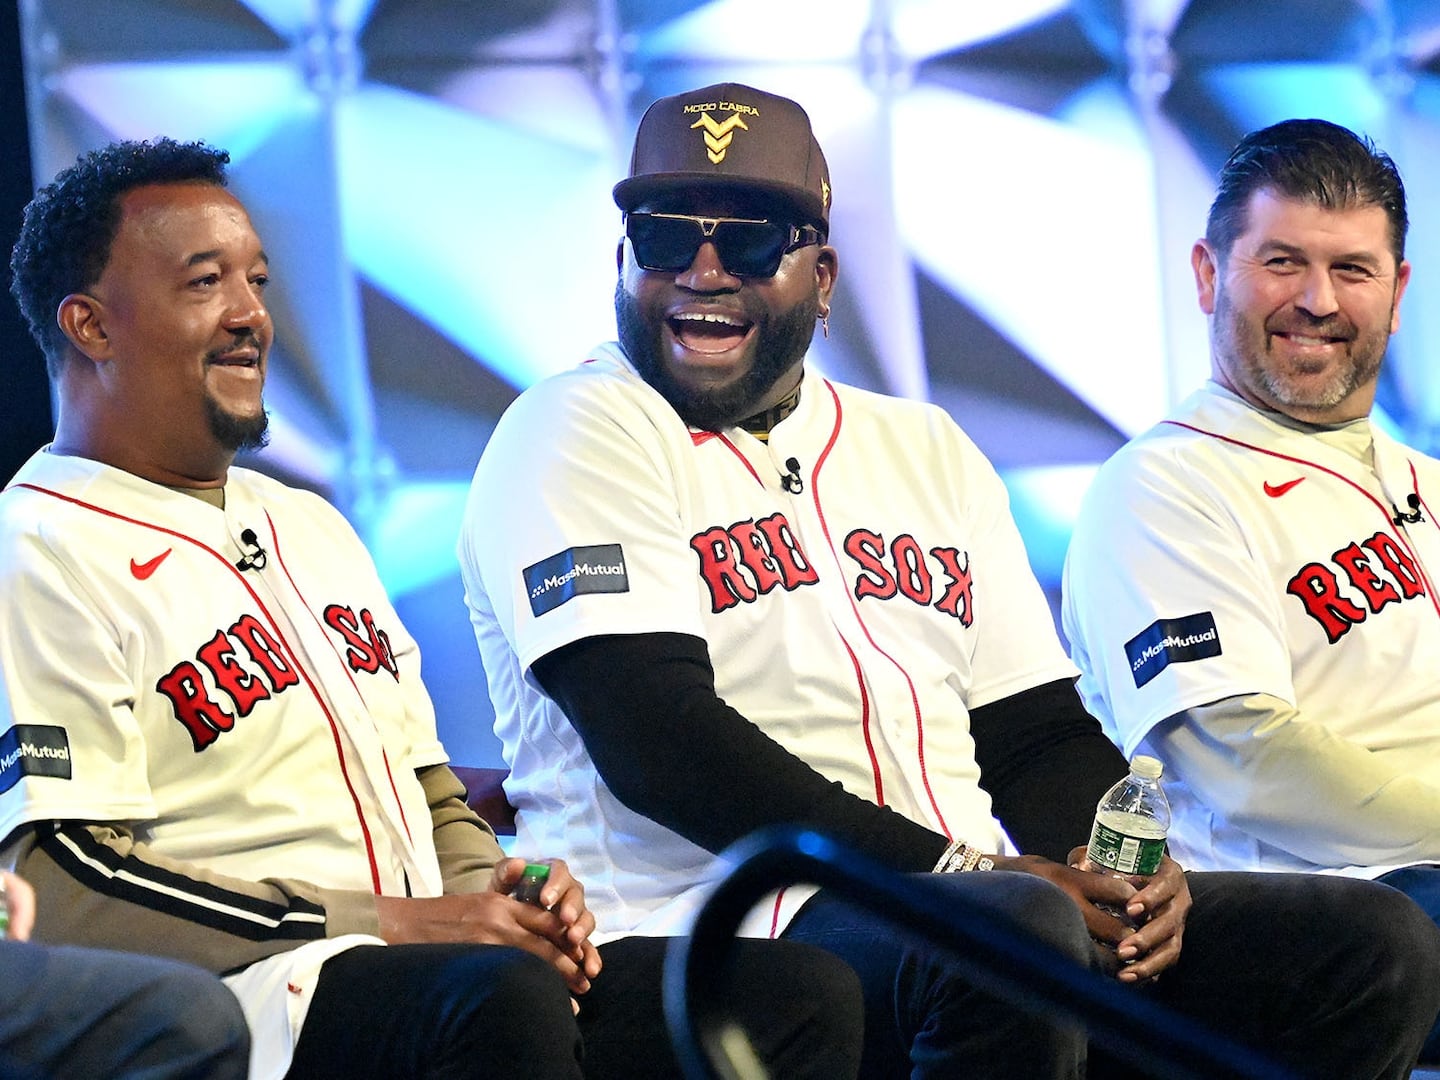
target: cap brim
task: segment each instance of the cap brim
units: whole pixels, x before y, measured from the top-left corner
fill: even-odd
[[[800,211],[805,221],[828,227],[821,200],[812,192],[792,185],[707,173],[677,172],[652,174],[624,179],[613,187],[613,198],[619,208],[628,213],[660,195],[681,189],[754,191],[781,199]]]

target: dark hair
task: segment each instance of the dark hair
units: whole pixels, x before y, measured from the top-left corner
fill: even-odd
[[[162,137],[153,142],[137,141],[117,142],[85,154],[39,191],[25,209],[21,230],[11,254],[11,291],[35,339],[46,355],[48,371],[55,376],[65,354],[66,340],[54,317],[64,296],[91,287],[104,271],[120,221],[120,198],[133,189],[152,184],[199,182],[225,187],[229,153],[200,142],[180,143]]]
[[[1221,170],[1218,190],[1207,217],[1206,238],[1221,259],[1227,257],[1236,238],[1246,229],[1249,200],[1257,190],[1268,189],[1285,198],[1312,203],[1329,210],[1383,207],[1390,221],[1390,247],[1398,264],[1403,258],[1408,222],[1404,185],[1392,158],[1376,149],[1372,141],[1338,125],[1319,119],[1290,119],[1246,135],[1233,150]]]

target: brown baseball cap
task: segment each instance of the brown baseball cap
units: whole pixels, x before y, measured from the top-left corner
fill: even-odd
[[[629,177],[613,187],[614,200],[623,211],[632,211],[656,195],[676,189],[713,187],[752,188],[781,197],[801,210],[805,220],[827,228],[831,197],[828,168],[804,108],[792,100],[735,82],[709,86],[654,101],[643,115],[636,134]]]

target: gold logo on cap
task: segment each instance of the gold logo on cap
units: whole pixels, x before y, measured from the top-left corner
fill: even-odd
[[[733,140],[735,129],[743,129],[748,131],[748,127],[739,113],[734,113],[721,124],[716,121],[705,111],[696,122],[691,125],[691,129],[704,128],[704,138],[709,159],[712,163],[717,165],[723,161],[727,150]]]
[[[830,198],[831,192],[828,180],[822,177],[821,181],[822,195],[822,208],[829,210]]]

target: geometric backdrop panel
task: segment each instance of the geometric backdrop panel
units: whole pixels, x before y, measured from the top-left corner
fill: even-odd
[[[1380,422],[1433,453],[1440,433],[1440,4],[1411,0],[1321,0],[1268,4],[1237,0],[1027,0],[988,5],[939,0],[832,0],[818,20],[811,5],[747,0],[132,0],[23,0],[20,9],[34,172],[40,183],[84,150],[115,138],[200,138],[233,152],[233,182],[272,253],[277,340],[268,395],[274,440],[252,464],[332,498],[366,539],[423,653],[445,740],[460,763],[497,761],[484,683],[463,608],[453,548],[468,477],[499,414],[525,385],[574,363],[613,330],[614,251],[621,224],[608,192],[625,167],[638,114],[653,97],[715,80],[747,81],[803,102],[831,161],[841,272],[829,339],[816,342],[811,361],[832,375],[877,390],[935,401],[951,412],[1002,471],[1036,571],[1053,596],[1075,506],[1095,466],[1208,374],[1208,352],[1188,261],[1224,153],[1244,131],[1293,115],[1321,116],[1368,133],[1397,158],[1411,191],[1413,280],[1380,391]]]

